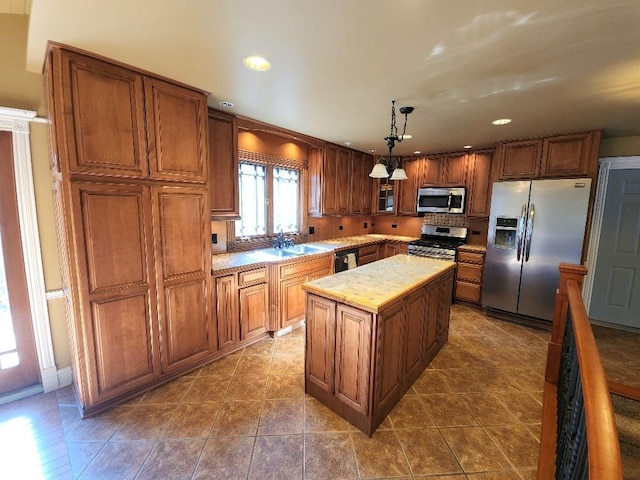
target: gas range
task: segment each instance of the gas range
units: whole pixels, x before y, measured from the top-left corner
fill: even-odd
[[[411,242],[408,246],[408,254],[425,257],[456,261],[456,248],[466,242],[467,228],[463,227],[440,226],[430,225],[423,225],[421,239]]]

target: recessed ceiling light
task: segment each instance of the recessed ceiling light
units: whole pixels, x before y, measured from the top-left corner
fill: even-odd
[[[350,141],[347,141],[343,142],[345,146],[349,146],[353,143]]]
[[[409,134],[405,134],[402,136],[402,140],[411,139],[412,137],[413,136]]]
[[[493,125],[506,125],[510,123],[511,123],[512,119],[506,118],[500,118],[502,119],[497,119],[493,121],[492,122]]]
[[[370,153],[374,153],[377,151],[374,149],[369,150]]]
[[[473,148],[472,147],[472,145],[466,145],[462,148],[467,149]]]
[[[227,108],[231,108],[235,106],[234,105],[232,102],[228,101],[222,101],[218,103],[223,107]]]
[[[243,62],[245,66],[251,70],[258,71],[263,71],[270,70],[271,66],[270,62],[263,57],[254,55],[244,58]]]
[[[413,154],[419,154],[422,152],[420,151],[416,150],[418,151],[414,151]]]

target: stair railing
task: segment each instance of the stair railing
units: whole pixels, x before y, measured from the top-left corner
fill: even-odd
[[[582,282],[587,269],[581,265],[560,264],[560,285],[557,291],[552,332],[549,344],[545,377],[543,412],[538,480],[565,479],[617,480],[622,478],[622,472],[617,430],[606,378],[593,333],[581,295]]]

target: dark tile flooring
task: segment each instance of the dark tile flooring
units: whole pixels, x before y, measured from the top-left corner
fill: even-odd
[[[98,416],[81,421],[70,388],[29,398],[0,407],[0,477],[4,479],[74,478],[85,479],[303,479],[420,478],[459,480],[535,479],[539,442],[543,377],[549,333],[489,318],[477,311],[454,304],[452,311],[449,342],[370,439],[304,393],[304,334],[302,328],[276,339],[267,339],[140,396]],[[640,373],[635,356],[618,353],[608,366],[615,372],[616,361],[635,368],[628,376]],[[627,335],[618,335],[625,346],[638,347]],[[616,352],[614,334],[605,346]]]

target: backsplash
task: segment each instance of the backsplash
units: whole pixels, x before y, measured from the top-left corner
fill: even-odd
[[[432,214],[426,213],[424,216],[423,223],[427,225],[449,226],[462,227],[468,227],[469,222],[464,215],[444,214]]]

